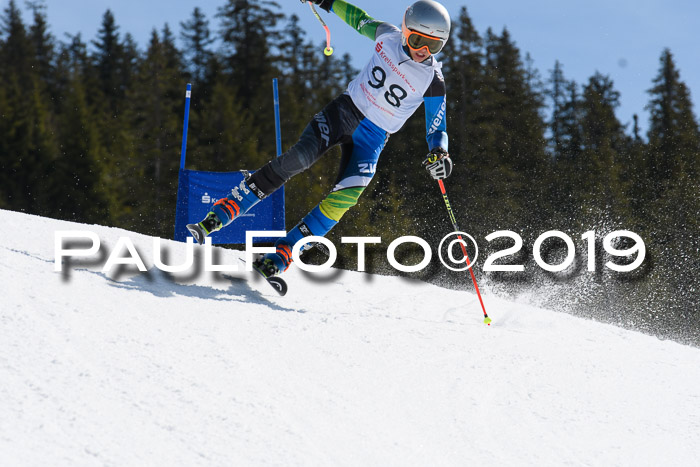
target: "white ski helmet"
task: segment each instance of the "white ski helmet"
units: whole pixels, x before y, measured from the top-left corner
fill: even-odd
[[[415,50],[426,48],[433,54],[440,52],[448,39],[451,27],[451,22],[449,14],[445,7],[436,1],[430,0],[420,0],[409,6],[404,15],[402,27],[403,39],[403,45],[407,45],[411,48]]]

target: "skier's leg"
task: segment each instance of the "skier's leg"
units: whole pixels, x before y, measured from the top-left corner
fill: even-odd
[[[293,146],[288,152],[279,157],[274,159],[253,174],[250,180],[251,184],[261,196],[265,197],[270,195],[290,179],[310,167],[332,147],[350,138],[360,124],[364,117],[352,102],[348,95],[344,94],[335,99],[320,112],[315,115],[302,134],[298,143]]]
[[[231,191],[231,195],[218,201],[204,220],[197,224],[187,225],[199,243],[203,243],[205,236],[230,224],[234,219],[247,212],[260,201],[274,192],[293,176],[307,169],[333,146],[339,143],[344,136],[352,134],[362,118],[362,114],[358,111],[347,95],[341,95],[319,112],[303,131],[298,142],[284,154],[274,159],[250,176],[246,175],[245,179]]]
[[[277,252],[265,255],[264,260],[269,260],[281,273],[287,269],[292,260],[291,253],[293,245],[306,236],[325,236],[338,222],[347,211],[357,203],[360,196],[371,180],[375,172],[379,156],[388,138],[388,134],[365,118],[352,135],[342,146],[343,157],[338,178],[334,187],[329,195],[307,215],[284,237],[278,240],[275,244]]]

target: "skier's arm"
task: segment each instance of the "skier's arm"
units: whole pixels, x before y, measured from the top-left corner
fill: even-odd
[[[426,137],[430,152],[437,148],[441,148],[448,152],[448,136],[446,130],[446,91],[444,79],[440,71],[436,71],[432,82],[428,89],[424,95],[424,103],[426,119]]]
[[[343,0],[323,0],[313,2],[318,3],[320,7],[328,11],[332,11],[354,29],[363,35],[374,41],[378,36],[396,28],[391,24],[376,20],[368,15],[365,11]]]

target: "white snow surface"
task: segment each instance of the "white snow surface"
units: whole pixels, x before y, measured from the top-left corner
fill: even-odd
[[[66,222],[0,210],[0,285],[0,466],[360,466],[573,465],[700,465],[700,349],[488,295],[483,298],[494,324],[484,326],[476,296],[467,282],[462,292],[404,279],[337,270],[309,277],[293,266],[285,275],[291,290],[282,298],[253,273],[200,273],[177,279],[153,267],[153,238],[124,230]],[[65,273],[54,272],[54,231],[91,230],[100,236],[103,251],[109,254],[121,235],[132,239],[150,272],[104,275],[102,264],[73,264]],[[164,241],[172,265],[185,259],[186,244]],[[216,247],[220,264],[238,264],[244,253]]]

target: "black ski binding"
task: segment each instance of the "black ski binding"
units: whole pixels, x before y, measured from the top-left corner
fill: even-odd
[[[273,275],[269,275],[270,271],[266,271],[259,262],[260,258],[252,263],[253,269],[265,279],[275,290],[280,296],[284,296],[288,290],[288,286],[286,282],[281,277]],[[243,259],[240,260],[245,263]]]

